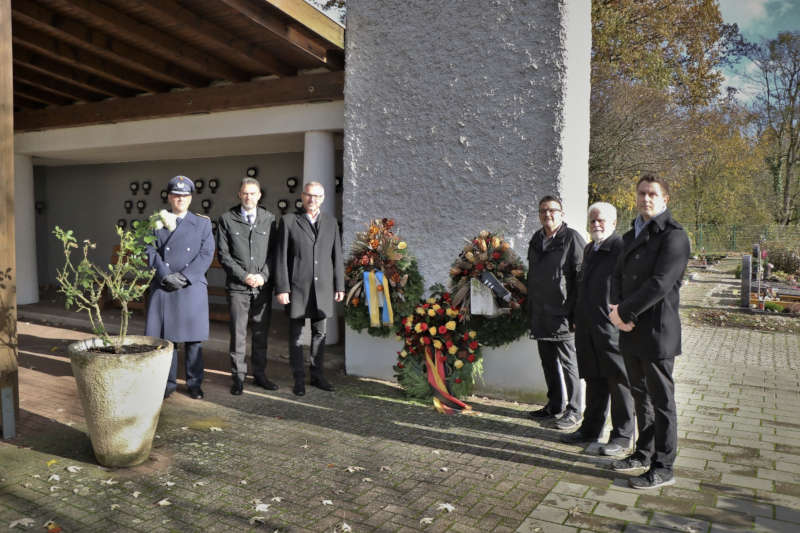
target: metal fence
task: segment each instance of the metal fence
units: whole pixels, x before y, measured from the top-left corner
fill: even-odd
[[[688,225],[684,226],[690,236],[693,253],[705,252],[710,253],[737,252],[746,252],[751,251],[754,243],[767,243],[793,249],[800,249],[800,226],[764,225],[740,225],[724,226],[708,224],[702,224],[695,227]]]

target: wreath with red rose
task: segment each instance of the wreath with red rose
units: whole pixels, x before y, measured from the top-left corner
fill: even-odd
[[[451,296],[440,284],[431,288],[433,296],[419,301],[411,314],[403,317],[397,333],[404,341],[402,349],[398,351],[398,360],[394,367],[396,378],[408,396],[425,400],[433,396],[446,398],[448,394],[456,398],[462,398],[471,394],[476,380],[482,375],[483,369],[478,333],[469,329],[464,321],[464,311],[453,304]],[[442,379],[437,387],[437,375]],[[441,390],[442,383],[447,390]]]
[[[510,343],[522,336],[529,328],[525,305],[527,295],[526,268],[519,256],[514,252],[510,244],[501,235],[484,230],[472,239],[468,240],[450,270],[450,288],[453,304],[465,309],[465,317],[471,327],[475,330],[483,345],[495,347]],[[495,298],[501,309],[501,314],[494,317],[470,314],[471,279],[480,279],[483,273],[490,273],[510,294],[510,300],[505,301]]]
[[[394,233],[395,222],[391,218],[374,219],[368,224],[367,231],[357,233],[351,248],[350,256],[345,266],[346,297],[345,302],[345,321],[350,328],[357,331],[366,330],[371,336],[386,337],[394,332],[401,317],[411,313],[416,303],[424,292],[424,282],[417,265],[417,261],[408,251],[406,242]],[[388,313],[381,307],[380,319],[376,326],[374,318],[370,313],[370,288],[384,296],[382,302],[385,304],[387,292],[392,311],[390,323]],[[382,303],[375,300],[373,305]]]

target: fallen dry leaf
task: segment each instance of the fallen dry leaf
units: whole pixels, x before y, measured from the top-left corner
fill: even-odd
[[[437,510],[439,511],[443,511],[449,513],[454,511],[455,510],[455,506],[449,503],[438,503],[437,506]]]
[[[266,521],[265,517],[261,516],[254,516],[249,519],[249,523],[252,525],[261,524],[265,523]]]
[[[49,520],[42,526],[46,529],[47,533],[62,533],[63,529],[54,522],[55,521]]]
[[[367,477],[363,477],[365,478],[362,478],[362,482],[364,482],[368,483],[373,481],[372,478]]]
[[[278,502],[278,503],[282,501],[282,497],[276,496],[270,499],[272,500],[270,501],[274,502]]]
[[[60,476],[56,474],[53,474],[49,476],[48,481],[60,481]]]
[[[133,498],[138,498],[141,494],[141,492],[139,491],[134,491],[132,494]]]
[[[322,505],[333,505],[333,503],[331,500],[327,499],[324,499],[321,501]]]
[[[433,522],[433,518],[429,517],[424,517],[419,521],[420,525],[429,525]]]
[[[440,470],[442,472],[447,472],[449,471],[448,467],[441,467]]]
[[[391,471],[391,468],[388,466],[381,466],[380,469],[380,471]]]
[[[26,528],[35,525],[35,520],[31,518],[25,517],[20,519],[13,521],[9,524],[9,529],[12,529],[18,527]]]
[[[66,467],[66,470],[71,473],[78,473],[82,468],[83,467],[72,465]]]
[[[61,487],[53,485],[55,486],[51,486],[49,489],[51,493],[57,491],[55,490],[60,490],[60,488]]]
[[[243,485],[247,485],[247,480],[241,480],[240,479],[239,484]]]
[[[214,432],[222,432],[223,430],[222,428],[215,426],[210,426],[209,429],[209,431]]]
[[[364,471],[366,469],[365,468],[358,466],[348,466],[346,469],[346,471],[351,473],[356,472]]]
[[[172,505],[170,501],[169,500],[165,498],[155,503],[159,506],[168,506]]]
[[[198,486],[205,486],[209,483],[205,481],[198,481],[193,483],[193,486],[197,487]]]
[[[171,487],[175,485],[175,482],[167,481],[162,484],[168,487]]]
[[[342,524],[337,525],[334,531],[336,532],[345,533],[351,533],[352,529],[350,525],[345,522],[340,523]]]
[[[259,503],[255,505],[255,510],[258,512],[268,512],[271,504]]]
[[[112,511],[115,510],[119,509],[120,505],[118,504],[111,504],[110,508]]]
[[[52,459],[48,461],[47,461],[46,465],[49,467],[58,462],[58,460],[56,459]]]
[[[111,486],[112,485],[118,484],[119,483],[112,478],[110,478],[106,480],[101,480],[100,483],[103,484]]]

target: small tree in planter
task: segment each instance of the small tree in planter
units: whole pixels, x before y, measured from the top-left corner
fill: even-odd
[[[120,240],[116,263],[108,265],[105,270],[89,260],[89,252],[96,247],[93,242],[86,240],[79,246],[72,230],[63,230],[57,225],[52,233],[62,242],[66,264],[56,272],[60,291],[65,296],[67,310],[73,307],[88,313],[94,333],[115,353],[121,353],[127,333],[129,317],[128,304],[143,297],[148,289],[155,272],[148,266],[144,247],[155,242],[154,229],[166,226],[173,231],[175,227],[175,216],[164,210],[152,215],[146,223],[134,222],[131,231],[117,226],[116,231]],[[119,335],[113,338],[108,332],[102,316],[102,299],[106,287],[113,299],[119,303],[122,308]],[[83,256],[77,264],[72,263],[72,251],[82,246]]]
[[[89,252],[96,246],[86,239],[79,245],[71,230],[54,229],[54,234],[62,242],[66,264],[56,272],[60,290],[66,297],[66,307],[88,312],[96,337],[71,344],[68,349],[94,452],[99,463],[105,466],[132,466],[142,463],[148,458],[163,399],[163,394],[172,358],[173,345],[169,341],[149,337],[128,335],[129,302],[139,299],[145,294],[154,275],[146,260],[145,245],[155,242],[154,229],[166,226],[171,230],[175,229],[175,216],[163,210],[152,215],[146,223],[135,223],[131,229],[116,228],[120,241],[116,263],[101,268],[89,259]],[[102,316],[102,299],[105,288],[121,307],[120,331],[117,336],[110,335]],[[82,258],[75,264],[72,260],[72,251],[82,248]]]

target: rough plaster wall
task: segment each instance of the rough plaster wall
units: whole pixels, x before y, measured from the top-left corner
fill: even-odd
[[[302,182],[303,153],[285,153],[213,158],[110,164],[81,165],[57,167],[35,167],[35,198],[46,203],[47,209],[37,216],[37,257],[40,283],[55,283],[55,269],[63,265],[63,251],[51,232],[55,225],[74,230],[79,239],[89,238],[98,244],[94,258],[102,264],[109,258],[114,245],[118,243],[113,227],[118,219],[144,218],[154,211],[169,206],[162,202],[159,194],[171,177],[182,174],[194,179],[203,178],[206,185],[202,192],[193,196],[191,212],[204,213],[200,202],[206,198],[214,202],[208,214],[213,220],[232,206],[238,204],[237,191],[248,167],[255,166],[259,169],[258,178],[264,191],[261,204],[277,216],[281,216],[276,202],[282,198],[289,200],[290,208],[301,195],[299,186],[292,195],[285,183],[286,177],[295,176]],[[129,182],[151,180],[152,188],[149,195],[144,195],[140,189],[136,195],[130,193]],[[210,283],[220,285],[225,281],[222,272],[209,273]],[[207,184],[209,177],[220,179],[220,186],[213,195]],[[143,214],[139,214],[135,204],[140,198],[148,202]],[[132,214],[126,214],[123,203],[130,198],[134,203]],[[336,201],[340,206],[340,195],[331,194],[326,201]],[[337,176],[340,169],[337,156]]]
[[[346,247],[369,218],[392,216],[419,262],[427,284],[446,281],[449,266],[462,247],[463,239],[485,229],[503,232],[523,258],[531,235],[540,226],[536,212],[539,196],[561,192],[564,61],[563,3],[550,0],[480,0],[448,1],[412,0],[348,0],[345,86],[344,235]],[[578,186],[587,187],[585,174]]]

